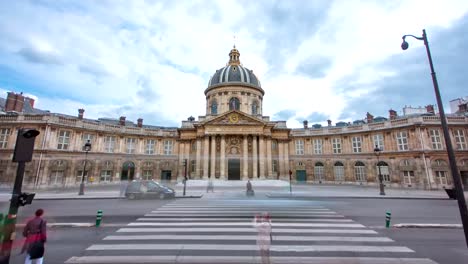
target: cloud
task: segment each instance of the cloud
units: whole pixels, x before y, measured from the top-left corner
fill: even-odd
[[[28,61],[33,63],[49,65],[60,65],[63,63],[57,53],[50,51],[43,51],[32,48],[22,48],[22,49],[18,51],[18,54]]]
[[[276,118],[280,120],[289,120],[290,118],[295,116],[296,112],[296,111],[288,109],[284,110],[282,110],[274,114],[274,118]]]
[[[330,68],[332,65],[332,61],[330,58],[322,57],[309,57],[301,62],[296,68],[296,72],[306,75],[312,78],[322,78],[326,76],[327,72]]]

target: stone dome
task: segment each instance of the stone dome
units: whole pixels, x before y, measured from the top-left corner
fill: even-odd
[[[211,78],[208,84],[208,88],[214,86],[230,83],[237,83],[246,84],[260,88],[261,87],[260,83],[258,79],[253,72],[253,71],[241,65],[239,59],[240,54],[238,50],[234,47],[229,54],[230,60],[228,64],[224,67],[216,71],[214,75]]]

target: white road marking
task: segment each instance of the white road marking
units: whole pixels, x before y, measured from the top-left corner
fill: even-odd
[[[160,226],[164,227],[175,226],[182,226],[186,227],[195,226],[253,226],[252,222],[248,223],[249,222],[226,222],[204,223],[193,223],[195,222],[187,223],[174,223],[170,222],[164,223],[152,223],[138,222],[128,223],[128,226]],[[365,228],[365,226],[361,224],[357,224],[353,223],[354,224],[328,223],[283,223],[273,222],[272,225],[273,227],[277,226],[288,227],[330,227],[361,228]]]
[[[189,216],[193,217],[197,216],[201,218],[204,217],[226,217],[230,216],[234,217],[239,216],[246,216],[253,217],[256,215],[253,213],[243,214],[239,213],[221,214],[214,213],[210,214],[205,214],[189,213],[181,214],[163,213],[165,214],[159,213],[151,213],[144,215],[152,217],[154,216],[163,217],[174,217],[178,216],[180,217],[185,216]],[[273,220],[279,217],[292,216],[292,219],[297,219],[293,217],[303,217],[316,218],[323,217],[330,218],[334,217],[339,218],[344,218],[344,216],[343,215],[327,214],[295,214],[294,215],[288,214],[275,214],[270,216]]]
[[[96,244],[89,247],[85,250],[207,250],[248,251],[257,250],[257,248],[250,245],[228,244],[153,244],[145,243],[143,244]],[[385,252],[412,253],[414,251],[406,247],[398,246],[364,246],[342,245],[272,245],[269,251],[276,252],[352,252]]]
[[[185,218],[181,217],[177,218],[163,218],[149,217],[144,218],[138,218],[137,221],[158,221],[166,223],[169,221],[181,222],[190,221],[204,221],[208,223],[216,221],[227,221],[225,220],[234,221],[248,221],[249,223],[253,222],[251,218],[242,218],[228,217],[220,218],[222,217],[212,218]],[[275,222],[279,221],[292,222],[354,222],[353,220],[349,219],[303,219],[281,218],[276,218],[276,217],[272,220]]]
[[[164,210],[158,210],[156,211],[152,211],[152,213],[171,213],[175,215],[178,214],[196,213],[201,215],[206,214],[214,214],[212,213],[221,214],[256,214],[259,212],[257,211],[241,210],[237,211],[233,210],[194,210],[189,211],[187,210],[174,211]],[[287,211],[275,211],[269,214],[271,215],[286,214],[302,215],[321,214],[336,214],[336,212],[330,211],[298,211],[291,210]]]
[[[229,232],[249,232],[258,233],[253,227],[251,228],[195,228],[197,227],[191,228],[178,227],[174,228],[146,228],[136,227],[134,228],[121,228],[116,232],[133,233],[146,233],[153,232],[157,233],[166,232],[172,232],[177,233],[184,232],[188,232],[192,233],[197,232],[220,232],[224,233]],[[373,230],[365,229],[299,229],[279,228],[275,228],[273,232],[276,233],[327,233],[350,234],[377,234],[377,232]]]
[[[245,256],[159,256],[141,256],[135,255],[133,256],[93,256],[73,257],[66,261],[67,264],[83,264],[87,263],[102,264],[123,264],[128,263],[137,264],[146,263],[161,264],[176,263],[209,264],[230,263],[241,264],[247,264],[262,263],[258,256],[253,257]],[[272,263],[293,264],[321,264],[325,263],[330,264],[413,264],[437,264],[437,263],[427,258],[391,258],[369,257],[305,257],[287,256],[283,257],[273,256],[271,258]]]
[[[173,234],[169,235],[110,235],[104,238],[104,240],[218,240],[247,240],[256,241],[258,235],[239,235],[235,236],[217,235],[176,235]],[[328,241],[351,242],[393,242],[393,240],[389,238],[385,237],[351,237],[329,236],[278,236],[274,235],[273,238],[274,241]]]

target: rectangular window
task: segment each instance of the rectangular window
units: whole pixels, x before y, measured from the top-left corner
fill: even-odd
[[[403,174],[404,184],[409,185],[413,184],[414,182],[414,171],[403,171]]]
[[[361,137],[352,137],[352,143],[353,151],[354,153],[358,153],[362,152],[362,141]]]
[[[190,171],[193,173],[195,173],[196,169],[196,160],[191,160],[190,165]]]
[[[383,182],[390,182],[390,179],[389,170],[388,166],[380,166],[380,172],[382,176]],[[378,174],[379,171],[379,166],[376,166],[376,170]]]
[[[432,148],[436,150],[438,150],[442,149],[442,144],[440,135],[440,131],[436,129],[430,129],[429,131],[432,144]]]
[[[173,141],[169,140],[165,140],[164,143],[164,155],[172,155],[173,147]]]
[[[8,128],[1,128],[0,131],[0,148],[3,148],[1,149],[7,148],[10,133],[10,129]]]
[[[322,166],[315,166],[314,168],[315,180],[318,181],[323,181],[324,179],[324,167]]]
[[[51,172],[49,184],[54,185],[61,185],[63,181],[64,170],[56,170]]]
[[[103,182],[110,182],[112,177],[112,171],[110,170],[102,170],[100,176],[100,181]]]
[[[460,129],[456,129],[458,130],[455,130],[455,138],[456,146],[457,150],[465,150],[467,149],[466,138],[465,140],[464,130]]]
[[[408,135],[406,131],[399,131],[401,132],[397,132],[396,136],[397,140],[397,144],[399,152],[400,151],[405,151],[409,149],[408,146]]]
[[[116,138],[113,136],[106,136],[104,139],[104,148],[105,152],[109,153],[113,153],[115,148]]]
[[[127,148],[126,149],[126,153],[131,154],[135,153],[136,146],[137,142],[137,139],[135,138],[127,138],[126,140],[126,144]]]
[[[146,140],[145,154],[150,155],[155,154],[156,140],[152,139],[148,139],[150,140]]]
[[[296,142],[296,155],[304,155],[304,141],[302,140],[298,140],[294,141]]]
[[[152,170],[143,170],[143,179],[146,180],[152,180],[153,176],[152,178]]]
[[[84,181],[87,182],[88,182],[88,170],[85,171],[85,174],[83,170],[79,170],[77,171],[76,182],[81,182],[83,175],[84,177]]]
[[[85,133],[82,136],[82,146],[83,146],[87,143],[88,139],[90,143],[93,144],[94,136],[93,134]]]
[[[277,160],[273,160],[272,165],[272,171],[276,173],[278,172],[278,162]]]
[[[277,142],[274,140],[270,142],[272,142],[272,150],[277,150]]]
[[[344,166],[334,166],[334,170],[335,178],[336,181],[344,181]]]
[[[447,185],[447,172],[445,171],[436,171],[436,180],[437,184],[443,185]]]
[[[377,135],[373,135],[373,148],[377,147],[378,148],[382,151],[384,150],[384,142],[383,135],[381,134],[375,134]]]
[[[322,139],[314,139],[313,142],[314,154],[322,154]]]
[[[339,138],[333,138],[332,141],[332,145],[333,153],[336,154],[340,154],[341,152],[341,139]]]
[[[355,173],[356,181],[362,182],[366,181],[366,176],[365,167],[363,166],[355,166]]]
[[[67,150],[69,146],[70,140],[70,131],[60,131],[59,133],[58,140],[58,144],[57,149],[62,150]]]

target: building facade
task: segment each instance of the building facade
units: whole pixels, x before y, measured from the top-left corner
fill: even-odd
[[[26,164],[25,185],[40,188],[77,186],[83,177],[88,184],[109,184],[138,178],[162,181],[180,181],[186,173],[190,179],[247,180],[279,179],[288,180],[291,171],[293,181],[320,184],[345,184],[378,185],[378,164],[384,181],[389,186],[409,188],[434,189],[452,186],[452,180],[439,116],[435,113],[432,106],[428,106],[426,113],[397,116],[394,110],[389,110],[389,118],[375,117],[368,113],[366,120],[357,120],[352,123],[338,122],[334,127],[329,119],[326,127],[315,124],[311,128],[305,120],[303,129],[289,129],[284,121],[271,121],[269,117],[263,115],[263,99],[265,92],[255,74],[240,63],[238,50],[234,47],[229,54],[229,62],[212,76],[205,91],[207,112],[196,120],[192,116],[178,128],[169,128],[145,125],[140,118],[136,124],[121,116],[119,120],[105,119],[92,120],[84,118],[84,109],[79,109],[76,117],[42,111],[34,108],[34,100],[12,92],[0,104],[4,112],[0,116],[0,182],[12,183],[16,173],[16,163],[11,162],[18,128],[35,128],[41,132],[36,139],[33,161]],[[456,114],[447,117],[458,166],[464,185],[468,187],[468,118],[466,114]],[[89,139],[93,147],[86,157],[83,147]],[[378,158],[373,151],[376,147],[381,150]]]

